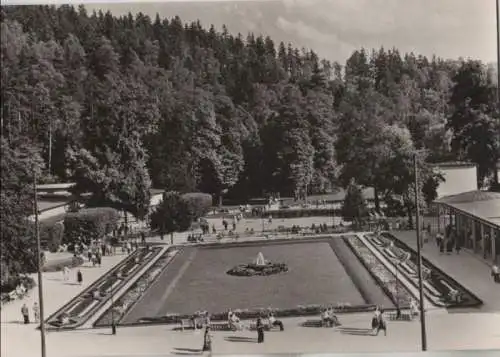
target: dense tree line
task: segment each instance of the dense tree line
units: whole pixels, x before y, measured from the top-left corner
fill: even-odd
[[[171,19],[151,18],[143,14],[116,17],[109,13],[87,13],[84,6],[24,6],[1,8],[1,95],[2,163],[7,155],[11,161],[28,147],[43,159],[43,181],[69,180],[77,182],[76,193],[91,192],[90,205],[104,205],[126,210],[140,218],[147,213],[150,187],[182,192],[203,192],[245,199],[273,192],[300,197],[306,193],[318,193],[349,184],[354,179],[358,185],[374,187],[379,198],[411,212],[414,204],[412,198],[412,158],[416,149],[425,149],[420,160],[422,183],[427,200],[431,199],[436,180],[427,163],[454,160],[471,160],[479,165],[479,182],[489,177],[498,182],[494,167],[500,156],[498,113],[490,74],[481,62],[473,60],[446,60],[413,54],[400,54],[397,49],[356,50],[343,65],[319,58],[315,51],[295,48],[290,44],[276,43],[269,37],[228,33],[227,29],[203,28],[199,22],[184,24],[177,16]],[[25,168],[7,167],[10,176],[18,175],[12,170]]]

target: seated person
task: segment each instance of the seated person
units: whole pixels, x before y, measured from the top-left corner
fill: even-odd
[[[330,325],[330,318],[329,311],[330,310],[326,309],[321,313],[321,319],[322,325],[325,324],[328,326]]]
[[[335,313],[335,311],[331,306],[328,310],[329,320],[333,328],[334,324],[335,326],[340,325],[339,321]]]
[[[275,318],[273,313],[270,313],[268,317],[269,323],[271,328],[273,326],[278,326],[280,329],[280,331],[284,331],[284,326],[282,322],[283,321],[278,320]]]

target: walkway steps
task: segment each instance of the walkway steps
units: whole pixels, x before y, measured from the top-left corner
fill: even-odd
[[[397,275],[397,267],[388,261],[372,244],[369,240],[364,237],[364,234],[359,234],[358,232],[357,236],[376,257],[393,275]],[[399,280],[417,301],[419,300],[419,291],[408,279],[401,271],[398,271],[398,276]],[[426,311],[433,310],[442,309],[436,308],[428,298],[424,296],[424,306]]]
[[[164,247],[151,261],[140,269],[123,287],[114,294],[113,299],[109,299],[80,327],[78,329],[92,328],[94,324],[111,306],[113,302],[119,300],[136,281],[154,264],[163,256],[168,249],[168,247]]]

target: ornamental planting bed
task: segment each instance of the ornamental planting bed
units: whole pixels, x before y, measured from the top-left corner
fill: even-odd
[[[140,248],[133,252],[122,261],[74,298],[46,320],[47,328],[72,329],[79,327],[89,319],[95,311],[111,297],[111,294],[120,289],[141,267],[149,262],[161,251],[162,247],[149,247],[145,248]],[[61,319],[64,315],[65,319]]]
[[[226,321],[228,308],[237,311],[241,319],[252,319],[271,310],[279,317],[318,316],[323,307],[335,307],[338,313],[364,312],[373,310],[376,305],[389,309],[394,309],[394,304],[382,286],[356,257],[341,237],[325,236],[314,238],[299,238],[292,240],[282,240],[230,243],[223,246],[215,244],[179,247],[175,257],[170,260],[165,256],[150,268],[114,305],[113,310],[109,309],[93,326],[100,327],[109,326],[113,320],[117,325],[128,326],[167,323],[179,323],[183,320],[196,316],[198,311],[209,311],[212,321]],[[284,263],[291,269],[286,273],[268,276],[233,277],[227,274],[228,269],[239,263],[250,263],[260,251],[267,261]]]
[[[407,290],[405,286],[396,280],[396,276],[391,272],[387,268],[373,253],[357,236],[345,236],[343,239],[366,268],[395,305],[401,308],[409,308],[410,302],[413,298],[412,294]]]
[[[449,308],[478,307],[483,303],[479,298],[452,278],[422,256],[422,267],[424,282],[424,294],[434,305]],[[412,248],[389,233],[383,232],[377,238],[373,235],[365,235],[366,238],[370,240],[378,251],[391,261],[395,262],[394,255],[399,259],[404,256],[407,260],[401,264],[401,273],[405,275],[411,283],[418,287],[418,282],[417,253]]]
[[[126,291],[124,295],[119,298],[94,324],[94,327],[110,326],[113,321],[118,325],[122,319],[138,300],[139,301],[146,291],[154,282],[159,275],[166,267],[177,253],[177,249],[173,248],[168,250]]]

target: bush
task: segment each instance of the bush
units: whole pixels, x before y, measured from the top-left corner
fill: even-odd
[[[52,223],[51,221],[50,223],[40,222],[39,231],[40,235],[40,239],[43,246],[47,247],[51,252],[56,252],[59,247],[62,243],[64,232],[64,224],[60,222]]]
[[[120,215],[116,209],[104,207],[106,208],[95,208],[83,209],[75,213],[68,213],[65,218],[64,223],[64,243],[73,243],[82,240],[88,244],[91,240],[104,238],[105,235],[112,232],[117,227]]]
[[[212,197],[210,194],[202,193],[186,193],[181,196],[181,199],[185,201],[191,214],[194,219],[197,219],[205,215],[209,211],[212,206]]]
[[[82,257],[78,256],[73,256],[61,261],[55,262],[57,263],[47,265],[43,267],[43,272],[56,272],[60,271],[65,267],[74,268],[79,266],[83,264],[84,263],[84,259]]]

